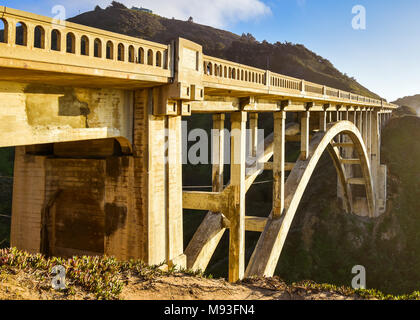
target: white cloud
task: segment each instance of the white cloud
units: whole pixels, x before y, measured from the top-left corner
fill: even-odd
[[[139,7],[141,6],[153,10],[155,13],[165,17],[185,20],[192,16],[195,22],[221,28],[234,24],[241,21],[246,21],[255,20],[264,16],[271,14],[271,9],[261,0],[118,0],[129,8],[133,6]],[[104,8],[110,4],[111,0],[88,0],[83,3],[89,2],[95,5],[97,4]],[[78,1],[70,1],[65,6],[74,6]]]

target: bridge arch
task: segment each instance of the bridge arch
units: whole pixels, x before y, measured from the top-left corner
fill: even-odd
[[[316,134],[310,144],[309,151],[309,155],[307,159],[298,161],[291,172],[285,184],[285,201],[283,214],[275,219],[271,214],[255,248],[245,273],[246,277],[253,276],[272,276],[274,272],[284,244],[300,201],[318,162],[324,151],[328,150],[333,159],[336,166],[338,154],[334,152],[334,148],[332,144],[335,137],[339,135],[347,135],[351,140],[359,158],[366,190],[366,195],[370,217],[374,216],[375,202],[372,179],[369,160],[362,136],[354,124],[349,121],[340,121],[340,122],[329,124],[326,132]],[[336,167],[338,171],[343,171],[340,167]],[[346,190],[348,190],[348,183],[346,180]]]

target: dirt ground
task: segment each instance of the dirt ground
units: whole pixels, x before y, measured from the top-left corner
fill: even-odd
[[[160,276],[146,280],[133,276],[124,276],[125,285],[119,297],[123,300],[308,300],[351,300],[355,297],[349,297],[333,292],[320,292],[316,290],[312,291],[298,286],[291,287],[276,279],[270,279],[248,280],[247,283],[231,284],[222,279],[210,279],[182,274]],[[96,299],[93,295],[80,288],[76,288],[74,294],[69,295],[52,289],[50,284],[37,278],[37,274],[28,274],[21,271],[14,274],[2,274],[0,278],[0,300],[65,300],[69,299],[84,300]]]

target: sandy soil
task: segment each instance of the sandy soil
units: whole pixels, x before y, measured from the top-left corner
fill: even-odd
[[[173,275],[158,276],[147,280],[131,275],[122,275],[125,285],[119,298],[126,300],[304,300],[336,300],[351,299],[355,297],[348,297],[332,292],[311,291],[299,286],[290,287],[278,279],[262,279],[248,280],[239,284],[231,284],[222,279],[209,279],[182,274],[171,274]],[[75,293],[71,295],[53,290],[48,282],[39,278],[36,273],[29,274],[22,271],[12,271],[0,274],[0,300],[57,300],[74,299],[79,300],[94,299],[93,295],[80,288],[75,288]]]

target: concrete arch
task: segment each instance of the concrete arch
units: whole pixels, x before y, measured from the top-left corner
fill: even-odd
[[[309,147],[309,154],[307,160],[299,160],[294,167],[289,176],[285,185],[285,205],[283,214],[278,218],[273,218],[271,214],[255,248],[245,273],[245,277],[256,276],[273,276],[281,252],[292,222],[304,192],[319,160],[323,152],[327,149],[331,154],[332,147],[331,143],[338,134],[345,134],[350,138],[358,155],[366,188],[366,193],[370,215],[374,216],[375,202],[370,164],[361,134],[354,124],[348,121],[340,121],[340,122],[329,124],[326,132],[319,133],[315,135]]]

